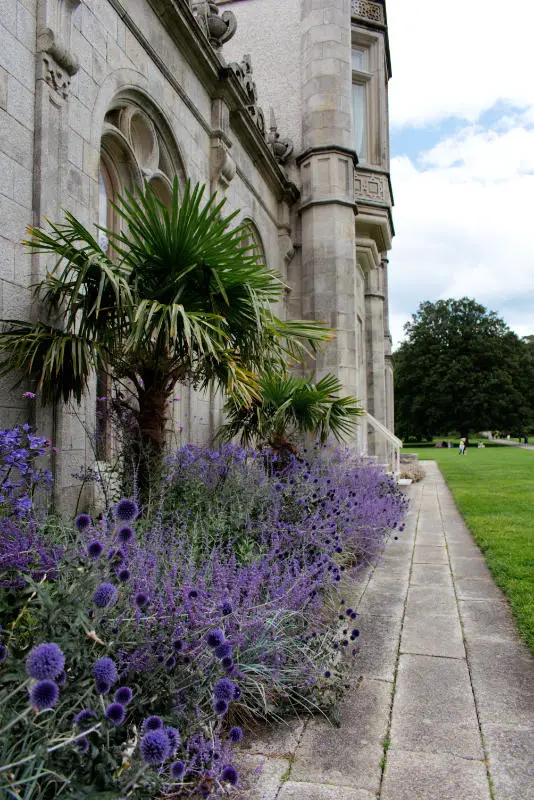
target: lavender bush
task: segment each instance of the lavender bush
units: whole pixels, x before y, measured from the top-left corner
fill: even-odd
[[[19,791],[38,782],[42,798],[55,797],[60,789],[65,797],[153,798],[221,796],[239,781],[231,755],[250,719],[321,707],[326,713],[339,696],[343,677],[339,651],[352,651],[359,632],[354,621],[350,638],[336,634],[335,621],[343,608],[335,592],[344,574],[354,576],[379,553],[390,530],[401,525],[404,499],[380,469],[360,463],[343,450],[326,458],[322,449],[314,450],[307,460],[276,461],[276,457],[227,446],[215,451],[187,445],[171,458],[157,511],[143,517],[134,501],[124,497],[97,522],[85,513],[75,518],[74,538],[59,556],[60,564],[53,582],[26,572],[22,603],[15,619],[4,613],[1,659],[5,690],[0,699],[0,728],[4,728],[0,789]]]

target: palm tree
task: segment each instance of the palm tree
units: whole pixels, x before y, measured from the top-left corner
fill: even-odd
[[[270,371],[260,378],[260,397],[247,404],[236,402],[233,397],[228,400],[225,407],[227,422],[219,431],[219,437],[227,442],[238,435],[244,445],[259,444],[268,446],[280,454],[297,453],[297,440],[301,435],[310,434],[317,436],[324,443],[330,433],[339,441],[347,440],[353,433],[359,418],[364,412],[352,396],[339,397],[342,386],[335,376],[328,374],[314,384],[311,379]]]
[[[224,218],[214,195],[203,203],[204,187],[187,185],[181,202],[175,180],[171,206],[168,210],[148,188],[119,198],[115,209],[122,219],[123,232],[107,231],[112,255],[103,251],[91,233],[69,212],[62,224],[49,224],[49,231],[30,227],[31,240],[25,242],[31,251],[52,256],[57,262],[37,288],[43,321],[4,320],[4,330],[0,335],[0,375],[16,372],[36,382],[43,404],[74,399],[79,403],[95,370],[106,370],[115,381],[130,379],[137,399],[133,409],[138,424],[140,448],[161,457],[165,441],[166,408],[176,382],[190,381],[198,389],[221,388],[245,408],[259,397],[258,375],[267,367],[286,365],[288,358],[298,359],[332,336],[324,325],[310,321],[282,321],[273,314],[273,305],[285,288],[278,275],[259,261],[253,247],[245,247],[246,229],[231,226],[238,211]]]

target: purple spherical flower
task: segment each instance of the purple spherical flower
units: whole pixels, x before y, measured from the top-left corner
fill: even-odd
[[[90,516],[85,513],[80,513],[75,519],[74,524],[78,531],[83,532],[92,525],[92,520]]]
[[[232,658],[231,656],[227,656],[221,659],[221,664],[223,668],[229,671],[234,668],[234,663]]]
[[[130,523],[134,521],[138,515],[139,511],[138,505],[134,500],[128,499],[121,499],[114,508],[114,517],[121,522]]]
[[[116,690],[114,697],[114,702],[122,704],[120,705],[126,706],[130,703],[133,697],[133,693],[131,689],[127,686],[123,686]]]
[[[208,646],[212,648],[215,648],[224,643],[225,639],[225,635],[221,629],[214,629],[209,631],[206,638]]]
[[[117,668],[113,660],[108,657],[103,657],[96,662],[93,668],[93,675],[96,681],[102,681],[110,685],[112,685],[117,682],[118,678]]]
[[[179,747],[181,743],[181,737],[178,729],[169,726],[164,728],[167,735],[169,742],[169,755],[173,757]]]
[[[51,680],[46,679],[38,682],[33,686],[30,692],[30,703],[40,711],[55,706],[59,698],[59,687]]]
[[[126,568],[122,568],[118,573],[118,576],[119,580],[123,583],[127,582],[130,579],[131,575],[130,570]]]
[[[138,592],[135,596],[135,603],[139,608],[143,608],[144,607],[148,604],[149,600],[148,596],[143,592]]]
[[[29,654],[26,661],[26,669],[28,674],[33,678],[40,680],[48,679],[53,680],[64,671],[65,657],[56,643],[43,643],[33,648]]]
[[[108,682],[101,680],[97,680],[95,683],[95,690],[98,695],[105,695],[109,693],[111,688],[110,684]]]
[[[97,559],[101,554],[103,550],[103,546],[98,540],[94,540],[88,545],[87,550],[89,557],[93,559]]]
[[[230,602],[226,601],[222,603],[222,614],[225,616],[229,615],[233,613],[233,608]]]
[[[105,608],[115,604],[118,598],[118,589],[112,584],[104,581],[97,589],[94,594],[93,599],[94,605],[98,608]]]
[[[65,671],[63,671],[56,677],[55,681],[60,687],[64,685],[67,679],[67,675]]]
[[[151,730],[159,730],[164,728],[164,724],[162,719],[156,715],[151,715],[145,719],[142,725],[142,732],[144,733]]]
[[[242,695],[242,691],[240,687],[236,685],[234,688],[233,699],[236,700],[240,699],[240,698]]]
[[[159,766],[166,760],[169,754],[169,741],[164,729],[158,729],[156,730],[149,730],[143,737],[140,743],[140,749],[141,755],[145,763],[154,766]]]
[[[91,709],[84,709],[75,716],[74,721],[74,725],[82,729],[86,727],[90,726],[92,719],[97,719],[97,714]]]
[[[175,780],[179,780],[183,775],[185,771],[185,764],[179,760],[172,763],[170,767],[170,774]]]
[[[175,640],[173,643],[173,648],[176,652],[180,652],[183,648],[183,642],[180,640]]]
[[[124,721],[126,717],[126,710],[124,706],[119,703],[115,702],[107,706],[105,710],[105,717],[112,725],[116,726],[121,725]]]
[[[78,748],[81,753],[86,754],[89,750],[90,745],[89,740],[85,737],[80,737],[75,741],[74,746]]]
[[[130,541],[134,536],[134,531],[131,526],[125,525],[120,528],[117,533],[117,537],[121,543],[126,543]]]
[[[228,734],[229,738],[232,742],[236,743],[240,742],[243,738],[243,731],[240,726],[235,726],[230,729]]]
[[[232,646],[228,642],[224,642],[215,647],[214,652],[217,658],[222,659],[232,655]]]
[[[8,653],[7,647],[4,644],[0,643],[0,663],[4,662],[6,660]]]
[[[228,702],[223,699],[218,699],[214,698],[213,707],[216,714],[221,715],[225,714],[228,710]]]
[[[238,783],[238,774],[236,769],[232,765],[228,765],[223,768],[221,775],[221,781],[229,783],[234,786]]]
[[[234,695],[235,685],[232,681],[226,678],[223,678],[217,682],[214,688],[213,692],[215,699],[221,699],[229,701],[233,699]]]

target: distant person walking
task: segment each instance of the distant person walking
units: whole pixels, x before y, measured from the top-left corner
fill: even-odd
[[[459,445],[459,449],[458,454],[461,455],[465,455],[466,451],[466,440],[463,436],[460,440]]]

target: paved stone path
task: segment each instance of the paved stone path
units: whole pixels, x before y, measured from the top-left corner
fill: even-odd
[[[405,533],[389,543],[380,565],[345,598],[359,611],[361,652],[355,663],[355,679],[343,706],[339,729],[318,718],[263,731],[248,742],[241,799],[246,800],[534,800],[534,659],[519,639],[505,599],[495,585],[481,555],[456,508],[435,462],[425,462],[426,479],[407,488],[411,501]]]

